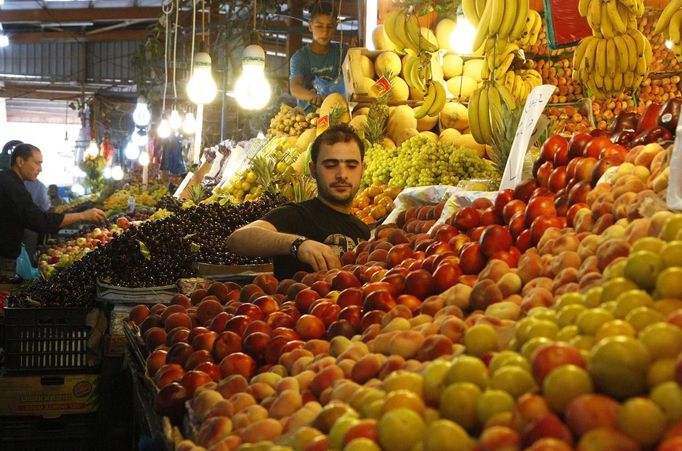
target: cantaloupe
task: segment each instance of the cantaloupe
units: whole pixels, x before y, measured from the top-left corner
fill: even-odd
[[[352,116],[354,117],[358,115],[368,115],[369,111],[369,108],[367,107],[362,107],[358,108],[355,108],[352,112]]]
[[[424,93],[421,89],[410,87],[409,88],[409,99],[414,100],[423,100],[424,98]]]
[[[440,48],[450,50],[451,48],[451,37],[453,32],[456,25],[456,21],[452,19],[448,18],[444,18],[437,23],[435,34]]]
[[[375,50],[395,50],[396,48],[395,44],[389,39],[385,32],[384,27],[381,23],[375,27],[372,33],[372,39],[374,46]]]
[[[295,147],[301,152],[305,151],[308,148],[309,144],[313,142],[316,136],[316,128],[310,128],[303,132],[298,138],[296,142]]]
[[[377,76],[381,76],[388,72],[394,75],[400,74],[402,66],[400,58],[397,54],[391,51],[385,51],[378,55],[374,63],[375,69]]]
[[[374,64],[370,58],[365,55],[359,55],[358,59],[360,67],[362,71],[363,76],[371,78],[374,78],[375,74]]]
[[[467,107],[457,102],[447,102],[439,115],[441,129],[456,129],[461,132],[469,127],[468,112]]]
[[[451,128],[447,128],[442,130],[439,136],[439,141],[443,143],[455,145],[461,134],[457,129]]]
[[[376,93],[370,88],[377,82],[371,78],[367,77],[362,77],[362,79],[358,81],[360,91],[366,94],[371,97],[376,97]]]
[[[389,115],[387,123],[387,133],[389,137],[399,145],[400,141],[398,135],[403,131],[407,129],[414,129],[417,134],[417,120],[414,116],[414,110],[409,106],[405,105],[401,105],[394,108]]]
[[[392,149],[397,147],[395,143],[392,139],[388,137],[384,137],[382,141],[382,144],[384,148],[388,149]]]
[[[426,131],[431,130],[437,125],[438,121],[438,116],[429,116],[427,115],[422,118],[417,120],[417,130],[421,132],[422,131]]]
[[[438,142],[439,138],[434,132],[430,131],[421,131],[419,134],[426,137],[434,142]]]
[[[462,75],[463,71],[463,59],[458,55],[453,53],[449,53],[443,56],[443,68],[444,78],[447,80],[453,77],[457,76]]]
[[[395,141],[398,146],[399,146],[404,142],[413,137],[419,135],[419,131],[414,128],[405,128],[407,129],[400,130],[395,137]]]
[[[477,82],[482,80],[482,72],[483,68],[486,63],[483,59],[472,59],[465,62],[463,70],[463,75],[467,76],[473,79]]]
[[[486,157],[485,149],[485,145],[480,144],[475,141],[473,135],[469,134],[462,134],[457,141],[456,146],[471,149],[477,152],[478,156],[482,158]]]
[[[472,78],[465,75],[450,78],[447,82],[447,87],[449,92],[453,95],[455,99],[468,99],[474,92],[477,87],[477,82]]]
[[[367,122],[367,115],[356,115],[350,121],[349,125],[354,128],[356,132],[360,137],[364,137],[365,129]]]
[[[396,76],[391,79],[391,84],[390,99],[393,101],[407,101],[409,98],[409,88],[406,82],[401,78]]]
[[[344,109],[344,113],[340,121],[346,124],[350,122],[350,117],[348,104],[342,94],[336,93],[332,93],[327,96],[322,103],[320,107],[318,112],[320,117],[327,115],[333,110],[336,105]]]

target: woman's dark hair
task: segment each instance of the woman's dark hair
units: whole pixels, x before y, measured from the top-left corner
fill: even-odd
[[[358,145],[360,152],[361,160],[364,160],[364,155],[365,151],[364,144],[352,127],[345,124],[339,124],[329,128],[319,135],[313,142],[311,150],[311,160],[316,164],[322,144],[333,145],[340,142],[348,142],[353,141]]]
[[[336,13],[334,9],[333,4],[329,2],[315,2],[312,6],[310,10],[310,20],[312,21],[316,16],[321,15],[327,15],[333,17],[331,18],[336,18]]]
[[[10,161],[11,167],[15,165],[17,158],[21,158],[25,161],[31,157],[33,151],[40,151],[39,147],[29,144],[23,143],[16,146],[12,152],[11,157],[11,163]]]

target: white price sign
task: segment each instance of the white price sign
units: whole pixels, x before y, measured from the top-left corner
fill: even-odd
[[[667,195],[667,207],[673,210],[682,210],[682,125],[682,115],[679,117],[676,132],[676,136],[670,162]]]
[[[542,85],[533,89],[527,98],[506,165],[499,189],[513,189],[521,180],[522,175],[524,158],[534,131],[541,115],[556,88],[554,85]]]

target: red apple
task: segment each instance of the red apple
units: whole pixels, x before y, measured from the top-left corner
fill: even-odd
[[[216,361],[220,361],[228,355],[242,350],[241,342],[242,342],[241,336],[232,331],[223,331],[216,339],[213,346],[213,355]]]
[[[460,257],[460,266],[464,274],[477,274],[485,267],[486,259],[480,249],[480,244],[477,242],[472,242],[464,245],[461,249],[459,257]]]
[[[480,249],[484,256],[489,257],[497,251],[506,251],[513,243],[512,235],[506,227],[499,225],[491,225],[486,227],[481,236],[479,241]]]
[[[297,321],[295,330],[302,338],[304,340],[316,339],[323,338],[325,333],[325,326],[322,320],[314,315],[304,314]]]
[[[175,424],[178,425],[181,423],[185,408],[185,402],[189,399],[189,395],[185,387],[177,381],[163,386],[155,396],[154,409],[159,415],[166,416]]]
[[[239,374],[248,380],[252,377],[255,371],[256,364],[253,358],[246,354],[241,352],[235,352],[223,358],[219,364],[223,378],[225,378],[234,374]]]
[[[455,214],[452,219],[451,224],[455,226],[458,230],[468,230],[478,226],[480,222],[480,214],[475,208],[471,207],[461,207]]]
[[[435,293],[435,287],[436,289],[434,278],[428,271],[421,269],[412,271],[407,275],[405,280],[406,288],[406,293],[414,296],[422,300]]]

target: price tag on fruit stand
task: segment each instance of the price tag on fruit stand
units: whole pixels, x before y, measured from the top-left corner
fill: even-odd
[[[329,115],[326,115],[319,117],[316,124],[316,136],[318,136],[322,133],[329,128],[330,124],[329,117]]]
[[[524,158],[534,131],[541,115],[556,88],[554,85],[542,85],[533,89],[527,98],[506,165],[499,190],[508,189],[513,189],[517,184],[521,182]]]
[[[182,181],[173,195],[174,198],[179,198],[186,187],[192,178],[193,176],[193,172],[188,172],[185,177]]]
[[[668,208],[675,210],[682,210],[682,115],[680,115],[676,130],[676,137],[673,148],[669,168],[667,195],[666,199]]]
[[[376,97],[380,97],[391,91],[392,87],[391,83],[389,81],[386,77],[382,75],[370,88],[370,94]]]

